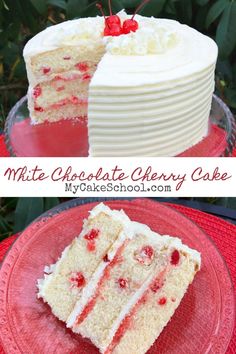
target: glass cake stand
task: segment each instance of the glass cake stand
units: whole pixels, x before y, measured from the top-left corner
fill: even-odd
[[[29,116],[29,112],[27,108],[27,99],[25,95],[12,109],[7,118],[5,128],[5,134],[6,144],[11,156],[24,157],[84,157],[88,156],[88,138],[87,119],[65,120],[53,123],[45,123],[37,125],[32,125]],[[236,144],[236,126],[234,118],[231,112],[225,103],[218,97],[213,95],[212,106],[209,122],[209,131],[208,136],[199,143],[178,156],[208,157],[227,156],[231,156],[233,150]]]

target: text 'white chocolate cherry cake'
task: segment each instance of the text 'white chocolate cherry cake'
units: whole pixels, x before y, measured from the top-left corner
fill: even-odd
[[[84,221],[82,232],[63,252],[57,263],[44,269],[44,278],[38,281],[38,297],[43,299],[51,308],[53,314],[66,323],[67,327],[71,328],[73,332],[77,333],[88,339],[104,354],[145,354],[158,337],[175,312],[201,264],[201,258],[200,253],[182,244],[179,238],[156,234],[146,225],[131,221],[123,211],[113,210],[103,204],[98,204],[90,213],[88,219]]]
[[[100,16],[69,21],[50,27],[38,34],[27,43],[24,52],[29,82],[28,103],[32,123],[54,122],[65,119],[88,118],[89,156],[176,156],[201,141],[208,134],[209,115],[214,87],[214,74],[218,50],[214,41],[190,27],[173,20],[149,18],[138,15],[134,18],[122,11],[116,15],[105,18]]]

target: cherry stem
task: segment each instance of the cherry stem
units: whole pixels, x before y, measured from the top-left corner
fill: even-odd
[[[135,11],[135,12],[132,17],[131,19],[133,20],[137,13],[141,10],[143,6],[147,4],[150,0],[144,0],[137,8]]]
[[[109,28],[110,30],[109,24],[107,22],[105,14],[103,10],[102,4],[98,3],[97,2],[96,7],[101,11],[103,18],[104,16],[105,24],[107,24]]]
[[[112,10],[111,4],[111,0],[108,1],[109,6],[110,16],[112,16],[113,15]]]
[[[97,3],[96,6],[100,11],[102,14],[102,16],[106,19],[103,9],[102,5],[99,3]]]

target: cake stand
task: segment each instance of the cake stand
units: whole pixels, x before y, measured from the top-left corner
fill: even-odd
[[[24,157],[84,157],[88,156],[88,138],[87,119],[65,120],[53,123],[46,123],[35,125],[31,124],[27,107],[27,98],[25,95],[12,109],[7,118],[5,128],[5,134],[6,144],[11,156]],[[221,99],[214,95],[213,98],[211,111],[209,119],[209,129],[208,136],[196,145],[179,155],[185,157],[208,157],[231,156],[233,150],[236,143],[236,127],[234,118],[230,110]]]

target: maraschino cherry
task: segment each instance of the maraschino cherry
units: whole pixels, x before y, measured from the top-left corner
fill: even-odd
[[[123,24],[123,28],[122,29],[124,34],[127,34],[131,32],[136,32],[139,27],[139,25],[137,21],[134,18],[136,15],[146,3],[147,3],[151,0],[144,0],[137,8],[134,14],[131,19],[129,19],[125,20]]]
[[[111,4],[111,0],[108,1],[109,7],[109,11],[110,15],[106,20],[106,24],[109,26],[115,25],[119,25],[121,28],[121,21],[118,15],[113,15],[112,10]]]
[[[112,14],[111,4],[111,0],[109,0],[109,3],[110,15],[107,19],[106,17],[103,10],[102,5],[99,3],[95,5],[98,7],[102,14],[105,20],[105,23],[104,36],[118,36],[122,34],[121,20],[120,20],[119,16],[115,15]]]
[[[102,5],[99,3],[95,4],[101,12],[105,20],[105,23],[104,36],[119,36],[123,34],[127,34],[132,32],[136,32],[139,27],[138,23],[134,18],[136,15],[144,5],[150,1],[151,0],[143,0],[143,1],[137,8],[134,14],[131,19],[128,19],[124,21],[123,26],[121,25],[121,21],[118,15],[113,15],[111,5],[111,0],[108,1],[109,7],[110,16],[106,18],[105,14],[104,13]]]

